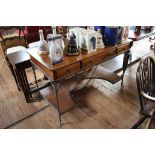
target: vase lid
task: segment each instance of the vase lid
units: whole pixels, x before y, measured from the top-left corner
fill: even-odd
[[[49,41],[58,39],[62,38],[62,35],[60,34],[48,34],[47,37],[48,42]]]

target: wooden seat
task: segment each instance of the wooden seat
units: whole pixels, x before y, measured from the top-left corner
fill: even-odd
[[[137,86],[139,98],[140,104],[140,111],[143,116],[132,128],[137,128],[143,123],[146,118],[152,117],[153,113],[155,110],[155,75],[155,61],[153,57],[149,56],[148,56],[144,58],[140,61],[137,71],[136,76],[137,82]]]
[[[6,55],[10,55],[9,54],[21,51],[22,52],[24,50],[26,50],[26,48],[22,46],[15,46],[17,47],[8,48],[6,51]]]

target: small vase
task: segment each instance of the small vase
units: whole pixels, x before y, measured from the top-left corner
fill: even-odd
[[[46,40],[44,40],[43,30],[39,30],[40,40],[38,44],[38,50],[40,54],[48,54],[49,53],[49,49],[48,44]]]

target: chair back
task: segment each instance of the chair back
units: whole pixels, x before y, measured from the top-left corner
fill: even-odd
[[[141,60],[137,69],[136,78],[137,82],[137,86],[140,103],[141,111],[143,114],[147,111],[145,111],[145,107],[147,103],[147,99],[143,96],[141,92],[143,92],[151,96],[154,94],[155,90],[155,61],[153,57],[149,56],[146,57]]]
[[[24,36],[24,27],[20,26],[0,26],[0,35],[1,43],[3,51],[4,56],[6,56],[6,52],[5,54],[6,49],[16,46],[26,46],[26,42]]]

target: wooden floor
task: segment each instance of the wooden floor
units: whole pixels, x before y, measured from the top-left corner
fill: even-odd
[[[127,69],[124,79],[124,87],[121,87],[121,81],[113,85],[105,81],[97,80],[91,81],[91,85],[87,88],[80,92],[74,95],[74,102],[78,105],[62,115],[62,122],[63,124],[61,128],[69,128],[77,129],[81,128],[85,129],[89,129],[102,128],[100,129],[109,128],[107,129],[116,128],[122,128],[124,129],[129,128],[137,121],[140,116],[139,111],[139,101],[137,96],[137,92],[135,76],[138,62]],[[11,128],[42,128],[56,128],[58,119],[56,109],[44,99],[40,102],[28,103],[27,104],[22,93],[18,91],[13,78],[11,74],[9,69],[2,59],[2,57],[0,54],[0,128],[4,128],[8,126],[24,117],[25,117],[49,104],[50,106],[30,117],[10,127]],[[64,84],[64,88],[68,86],[72,81],[77,79],[75,78],[67,81],[69,82]],[[142,50],[144,55],[149,52],[145,50]],[[135,46],[136,50],[140,47]],[[69,101],[67,97],[65,101]],[[63,95],[62,98],[66,98]],[[108,63],[110,64],[111,59]],[[28,72],[31,74],[31,71]],[[63,87],[60,88],[63,90]]]

